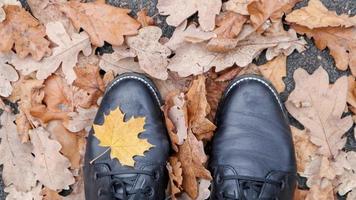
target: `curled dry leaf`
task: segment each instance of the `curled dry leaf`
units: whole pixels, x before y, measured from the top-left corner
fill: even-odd
[[[59,142],[60,143],[62,147],[59,151],[67,158],[68,158],[71,164],[71,169],[80,169],[81,167],[81,156],[83,152],[85,141],[84,137],[82,137],[80,133],[73,133],[68,131],[63,125],[61,121],[57,120],[53,120],[48,123],[47,127],[47,130],[50,134],[50,138],[55,140]]]
[[[26,57],[27,55],[31,55],[33,59],[37,60],[41,60],[43,57],[51,52],[49,48],[50,43],[45,37],[46,35],[44,27],[24,9],[18,6],[10,5],[6,5],[4,9],[7,16],[5,20],[0,23],[0,34],[1,38],[0,45],[0,52],[9,53],[13,48],[18,56],[22,58]]]
[[[167,168],[169,175],[170,184],[172,199],[176,199],[176,194],[180,193],[182,190],[182,185],[183,181],[182,172],[181,161],[180,163],[177,157],[171,157],[170,156],[169,161],[167,164]]]
[[[73,85],[87,92],[88,96],[88,102],[90,102],[90,104],[96,104],[97,101],[100,96],[102,96],[105,90],[105,85],[103,80],[100,75],[99,68],[99,67],[93,65],[87,64],[87,65],[74,68],[76,74],[78,78],[74,81]]]
[[[184,21],[183,23],[176,28],[172,36],[169,41],[164,45],[168,47],[172,50],[175,50],[186,43],[198,43],[206,41],[217,36],[214,32],[205,32],[200,28],[202,27],[197,27],[197,25],[193,23],[188,26],[187,25],[187,21]]]
[[[325,179],[319,185],[315,185],[311,187],[307,195],[305,200],[317,200],[321,199],[326,200],[335,200],[333,188],[333,186],[331,182],[329,180]]]
[[[37,186],[32,188],[31,190],[26,192],[20,191],[19,191],[12,185],[4,189],[4,192],[8,193],[6,200],[20,200],[18,199],[25,200],[42,200],[41,190],[42,188],[42,184],[38,184]]]
[[[137,14],[137,21],[142,25],[140,26],[145,27],[155,25],[154,19],[152,17],[148,16],[148,11],[147,9],[144,9],[140,10]]]
[[[281,55],[261,66],[259,66],[259,70],[260,70],[262,75],[267,79],[272,82],[272,83],[279,93],[283,92],[285,89],[285,85],[282,78],[286,76],[287,74],[286,67],[286,63],[287,57],[283,55]]]
[[[66,16],[70,18],[73,24],[78,30],[81,28],[85,30],[89,35],[92,44],[99,47],[103,46],[105,41],[113,45],[118,46],[123,44],[124,40],[124,36],[137,34],[137,30],[139,29],[140,25],[135,19],[131,18],[128,14],[130,10],[119,8],[100,2],[82,3],[75,1],[70,1],[60,5],[60,10],[66,14]]]
[[[296,3],[300,1],[301,0],[254,0],[249,3],[247,7],[248,7],[248,12],[250,15],[250,20],[253,25],[255,28],[259,28],[270,18],[273,20],[282,18],[283,14],[286,13],[290,12]]]
[[[167,96],[166,101],[164,106],[164,110],[165,120],[169,136],[171,141],[172,147],[177,153],[178,150],[178,145],[182,145],[187,136],[188,128],[188,114],[185,99],[185,97],[183,93],[179,93],[173,92]]]
[[[329,11],[323,4],[320,0],[310,0],[307,6],[300,9],[297,9],[290,13],[286,18],[287,21],[293,23],[304,26],[310,29],[325,27],[336,27],[340,26],[347,27],[356,26],[356,16],[350,17],[346,14],[339,15],[334,11]]]
[[[41,194],[43,197],[43,199],[41,200],[62,200],[62,198],[58,193],[58,192],[52,190],[46,187],[44,187],[41,192]]]
[[[89,132],[91,128],[92,124],[93,121],[98,109],[97,107],[92,107],[88,109],[83,109],[85,108],[78,107],[77,110],[77,112],[74,112],[68,113],[69,119],[68,121],[64,122],[64,125],[69,131],[74,132],[79,132],[83,130],[84,130],[87,132]]]
[[[187,105],[189,121],[189,127],[196,137],[200,140],[204,139],[209,140],[211,139],[216,128],[216,126],[206,117],[210,112],[210,106],[207,101],[206,94],[205,77],[201,74],[197,79],[193,81],[191,86],[189,90],[186,95],[187,101]]]
[[[294,79],[296,82],[296,88],[290,95],[286,103],[286,106],[291,115],[305,126],[309,131],[310,139],[314,144],[318,146],[318,153],[328,158],[336,158],[340,150],[344,147],[347,138],[342,138],[345,132],[350,129],[353,123],[351,116],[341,118],[343,112],[346,104],[347,88],[347,77],[342,77],[337,80],[334,85],[330,86],[329,83],[328,75],[322,67],[320,67],[310,76],[304,69],[297,69],[294,74]]]
[[[127,72],[133,72],[144,73],[144,72],[140,67],[138,63],[133,60],[136,56],[135,52],[127,46],[123,45],[123,46],[113,48],[114,52],[110,54],[106,54],[102,55],[99,63],[99,67],[105,71],[107,72],[112,71],[116,74],[121,74]]]
[[[315,45],[321,50],[326,49],[324,48],[329,47],[330,53],[333,57],[335,59],[336,67],[341,70],[346,70],[350,66],[351,71],[354,76],[356,75],[356,27],[344,28],[337,27],[327,28],[323,28],[309,29],[302,26],[294,25],[292,26],[299,34],[306,34],[309,38],[314,37]]]
[[[189,196],[194,199],[198,196],[198,183],[197,178],[202,178],[207,180],[211,180],[212,178],[209,171],[205,169],[204,165],[207,160],[207,158],[204,152],[204,149],[202,141],[198,141],[192,133],[188,133],[187,138],[183,144],[183,145],[179,146],[179,150],[176,156],[177,156],[182,165],[182,170],[183,178],[182,187]]]
[[[207,1],[203,0],[159,0],[157,6],[158,10],[161,15],[169,15],[166,20],[168,24],[177,27],[188,18],[195,13],[198,12],[199,18],[199,23],[204,31],[210,31],[214,29],[215,25],[215,16],[219,14],[222,6],[221,0],[211,0]]]
[[[138,36],[128,37],[127,40],[127,45],[137,54],[139,62],[141,69],[145,71],[148,74],[158,79],[166,80],[168,77],[167,69],[168,61],[168,57],[171,53],[169,48],[159,43],[159,40],[162,34],[162,30],[158,27],[152,26],[148,26],[150,27],[145,27],[139,30]]]
[[[8,97],[11,95],[13,88],[11,84],[11,82],[14,82],[18,80],[19,78],[18,74],[14,68],[6,62],[10,61],[11,54],[4,54],[0,53],[0,69],[1,67],[0,76],[0,96],[4,97]]]
[[[5,111],[2,114],[0,119],[1,123],[0,136],[1,140],[0,147],[0,165],[3,165],[3,173],[2,178],[4,182],[5,186],[11,186],[18,191],[22,192],[26,192],[31,190],[31,188],[36,186],[36,182],[35,175],[33,171],[32,163],[34,159],[31,153],[32,147],[29,143],[22,144],[16,129],[16,126],[14,122],[15,116],[12,114]]]
[[[163,80],[155,79],[153,80],[155,84],[160,92],[163,99],[167,99],[168,97],[172,92],[173,91],[177,91],[186,92],[188,89],[190,85],[190,83],[193,78],[193,77],[180,78],[176,73],[172,72],[168,72],[169,75],[167,80]]]
[[[70,164],[69,160],[67,158],[60,154],[61,147],[60,143],[56,141],[49,138],[49,133],[44,128],[40,127],[30,131],[31,144],[32,143],[34,148],[33,153],[35,157],[33,164],[34,171],[36,175],[35,177],[45,186],[52,190],[57,190],[68,189],[70,185],[74,183],[75,181],[72,174],[69,170]]]
[[[49,56],[38,62],[33,60],[29,58],[22,59],[16,58],[12,59],[11,64],[13,64],[17,70],[21,70],[22,74],[27,75],[37,70],[36,78],[40,80],[44,80],[57,70],[60,66],[66,78],[68,83],[70,84],[76,79],[76,75],[73,69],[78,61],[78,54],[82,51],[84,55],[88,56],[91,52],[91,47],[88,35],[83,32],[79,34],[74,33],[72,36],[69,36],[64,27],[62,23],[58,22],[51,22],[46,25],[46,31],[48,36],[57,46],[53,48],[53,54]]]
[[[338,164],[342,165],[345,169],[344,173],[338,178],[338,182],[340,183],[337,188],[340,195],[344,195],[351,191],[356,189],[356,152],[352,151],[346,152],[348,153],[342,152],[340,155],[338,159],[339,160]]]

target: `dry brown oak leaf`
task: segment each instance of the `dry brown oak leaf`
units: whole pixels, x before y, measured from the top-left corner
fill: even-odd
[[[25,192],[16,190],[16,188],[12,185],[8,187],[4,188],[4,193],[5,191],[8,195],[6,196],[6,200],[20,200],[18,199],[25,200],[42,200],[41,190],[42,188],[42,184],[38,184],[35,188],[34,186],[30,191]]]
[[[178,160],[181,162],[182,166],[183,179],[182,186],[185,192],[193,199],[197,198],[198,192],[198,182],[197,178],[202,178],[207,180],[211,180],[212,178],[209,171],[205,169],[204,165],[207,160],[207,157],[204,152],[203,142],[197,140],[195,136],[191,133],[188,133],[187,139],[185,141],[180,147],[179,145],[179,150],[177,154]]]
[[[161,15],[169,15],[166,20],[168,24],[176,27],[178,26],[195,13],[198,12],[199,19],[198,20],[201,27],[204,31],[212,31],[215,27],[215,18],[220,12],[222,5],[221,0],[208,0],[210,1],[202,0],[158,0],[157,7]]]
[[[282,78],[286,76],[287,75],[286,66],[287,57],[283,55],[281,55],[261,66],[259,66],[259,70],[260,70],[262,75],[267,79],[272,82],[272,83],[279,93],[283,92],[285,90],[285,86],[284,82]]]
[[[36,185],[37,180],[33,171],[32,164],[34,158],[31,153],[32,148],[29,143],[22,143],[17,132],[15,122],[14,124],[15,117],[14,115],[5,111],[2,114],[0,119],[2,127],[1,126],[0,133],[1,142],[0,145],[0,165],[3,165],[3,174],[2,176],[5,186],[13,186],[19,191],[26,192]]]
[[[94,46],[100,47],[104,45],[104,41],[116,46],[122,45],[124,41],[124,36],[135,35],[141,24],[127,14],[131,11],[130,10],[119,8],[112,6],[106,4],[102,2],[82,3],[75,1],[70,1],[60,5],[60,10],[64,12],[71,20],[73,24],[78,30],[81,28],[85,30],[89,34],[91,42]]]
[[[50,138],[55,140],[59,142],[60,143],[62,147],[60,151],[66,158],[68,158],[71,164],[71,169],[80,169],[81,167],[81,156],[83,152],[83,148],[85,143],[84,133],[74,133],[70,132],[64,127],[62,122],[58,120],[53,120],[48,123],[48,124],[46,128],[50,134]]]
[[[255,1],[253,0],[229,0],[223,4],[223,10],[232,11],[239,14],[245,15],[249,15],[247,7],[250,2]]]
[[[327,72],[320,66],[311,76],[305,70],[301,69],[296,70],[293,77],[296,83],[295,89],[291,94],[286,102],[286,106],[290,114],[301,123],[309,130],[310,139],[314,144],[318,146],[318,153],[330,159],[335,159],[340,151],[344,146],[347,138],[342,138],[345,132],[350,129],[353,123],[351,116],[341,118],[346,105],[347,87],[347,77],[341,77],[333,85],[329,85],[329,80]]]
[[[1,38],[0,45],[0,51],[5,53],[10,52],[13,48],[17,54],[21,58],[23,58],[30,54],[34,60],[40,60],[46,55],[52,53],[49,47],[50,43],[45,37],[46,35],[44,26],[41,24],[24,9],[18,6],[8,5],[4,7],[7,16],[5,20],[0,23],[0,34]]]
[[[21,3],[17,0],[0,0],[0,22],[4,21],[6,17],[6,14],[4,10],[3,9],[4,6],[7,5],[14,5],[21,6]]]
[[[152,26],[148,26],[150,27],[145,27],[139,30],[139,34],[137,36],[129,37],[127,39],[127,45],[135,52],[138,57],[140,67],[144,71],[151,76],[158,79],[165,80],[168,78],[167,68],[168,62],[168,57],[171,53],[169,48],[159,43],[159,38],[160,40],[162,34],[162,30],[158,27]]]
[[[297,49],[301,46],[300,41],[297,37],[296,33],[292,30],[290,30],[287,35],[267,36],[263,36],[256,34],[251,35],[244,40],[234,44],[237,47],[226,53],[220,53],[208,51],[206,47],[206,43],[190,44],[186,44],[177,49],[174,56],[170,60],[168,67],[171,71],[177,72],[182,77],[186,77],[190,75],[198,75],[206,72],[214,66],[216,67],[215,71],[219,72],[235,64],[241,67],[246,67],[265,49],[287,45],[287,48],[293,46]],[[286,53],[292,53],[288,51]]]
[[[338,178],[338,182],[340,183],[337,188],[340,195],[344,195],[348,193],[349,191],[354,190],[356,189],[356,152],[352,151],[348,151],[350,152],[341,152],[339,157],[341,157],[341,158],[338,164],[342,165],[345,169],[344,173]]]
[[[310,29],[325,27],[339,27],[337,26],[347,27],[356,26],[356,16],[350,17],[345,14],[339,15],[334,11],[330,11],[324,6],[320,0],[310,0],[307,7],[304,7],[300,9],[295,10],[289,14],[286,18],[287,22],[294,23],[304,26]]]
[[[205,83],[206,79],[204,75],[200,75],[197,79],[193,81],[191,86],[189,90],[186,95],[189,123],[189,127],[192,133],[200,140],[204,139],[209,141],[212,137],[216,127],[207,117],[210,112],[210,106],[208,103],[206,95],[207,95],[206,91],[206,87]]]
[[[13,90],[11,83],[17,81],[19,78],[18,74],[14,68],[10,65],[6,63],[11,60],[11,54],[4,54],[0,53],[0,69],[1,67],[0,74],[0,96],[5,97],[9,97],[11,94]]]
[[[124,45],[117,47],[113,47],[114,52],[110,54],[105,54],[100,57],[99,66],[100,68],[106,72],[108,72],[112,71],[116,74],[121,74],[127,72],[133,72],[144,73],[144,71],[140,68],[139,64],[135,60],[136,55],[134,51],[125,45]]]
[[[164,45],[168,47],[172,50],[175,50],[186,43],[198,43],[206,41],[217,36],[214,32],[206,32],[201,29],[201,27],[197,27],[197,25],[193,23],[189,25],[188,26],[187,20],[180,25],[176,28],[172,36],[169,41]]]
[[[274,20],[282,18],[283,14],[291,11],[295,4],[302,0],[254,0],[249,3],[247,7],[248,8],[248,12],[250,15],[250,20],[252,24],[255,28],[259,28],[260,27],[269,19]]]
[[[344,28],[337,27],[323,28],[309,29],[305,27],[297,25],[292,26],[299,34],[306,34],[310,38],[314,38],[315,43],[317,47],[321,50],[326,49],[324,48],[329,47],[330,53],[333,57],[335,59],[336,67],[341,70],[346,70],[349,66],[353,75],[356,76],[356,27]]]
[[[91,128],[93,121],[98,109],[98,107],[94,106],[92,108],[86,109],[79,107],[76,110],[76,112],[67,113],[70,119],[67,121],[63,123],[66,128],[67,129],[72,132],[79,132],[83,130],[84,130],[87,132],[89,132]]]
[[[53,73],[61,66],[61,68],[69,85],[75,80],[77,76],[73,69],[78,61],[78,54],[82,51],[84,55],[89,56],[91,52],[91,47],[88,35],[83,32],[79,34],[74,33],[70,36],[66,31],[62,23],[58,22],[51,22],[46,25],[46,31],[48,36],[57,46],[53,48],[53,52],[51,56],[47,57],[40,61],[36,61],[29,58],[21,59],[15,57],[15,58],[11,60],[11,64],[13,64],[17,70],[21,70],[22,74],[27,75],[37,70],[36,79],[43,80],[47,78]]]
[[[68,168],[70,167],[70,161],[59,152],[62,148],[59,142],[56,141],[49,138],[49,133],[44,128],[40,127],[29,131],[31,142],[33,145],[33,153],[35,157],[33,164],[34,171],[36,175],[35,177],[45,186],[52,190],[56,190],[69,189],[69,185],[73,184],[75,181],[72,174]]]
[[[74,81],[73,85],[87,92],[88,96],[88,101],[92,104],[96,104],[97,101],[100,96],[102,96],[105,90],[105,85],[99,71],[100,71],[99,67],[98,67],[94,65],[88,64],[84,66],[79,66],[75,68],[74,69],[75,72],[78,78]]]
[[[349,108],[355,115],[356,113],[356,78],[353,76],[349,76],[348,79],[348,90],[347,103],[350,105]]]
[[[149,16],[148,15],[148,11],[147,9],[144,9],[140,10],[137,14],[137,21],[142,25],[140,26],[145,27],[155,25],[155,22],[153,18]]]

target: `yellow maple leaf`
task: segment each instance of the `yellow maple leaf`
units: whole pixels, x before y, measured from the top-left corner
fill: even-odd
[[[147,139],[142,139],[137,136],[144,131],[145,117],[132,118],[125,122],[124,119],[124,115],[119,108],[114,109],[109,114],[104,116],[104,121],[103,125],[99,125],[95,124],[93,126],[95,134],[94,135],[100,142],[99,146],[108,147],[112,150],[110,155],[112,159],[117,158],[122,165],[134,166],[134,161],[133,157],[137,155],[140,156],[144,156],[144,152],[148,150],[155,145],[150,144]]]

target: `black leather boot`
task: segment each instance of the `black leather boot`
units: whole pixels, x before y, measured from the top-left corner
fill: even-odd
[[[250,75],[238,78],[232,82],[225,93],[219,106],[216,121],[218,129],[212,141],[210,163],[210,169],[213,176],[212,191],[212,195],[211,199],[231,199],[248,200],[257,199],[270,200],[275,199],[292,200],[296,184],[296,165],[295,156],[291,132],[289,126],[286,112],[281,102],[278,97],[278,94],[269,82],[257,76]]]
[[[146,151],[144,156],[135,156],[135,168],[120,165],[117,159],[110,159],[110,151],[101,156],[91,164],[90,162],[104,152],[108,148],[99,146],[99,142],[95,136],[92,129],[88,137],[85,159],[84,174],[85,192],[86,200],[138,199],[153,200],[165,198],[165,190],[167,185],[168,177],[166,169],[166,162],[168,158],[170,146],[166,131],[162,113],[160,108],[161,104],[160,96],[152,82],[144,76],[139,74],[129,73],[120,76],[114,80],[105,93],[94,121],[95,124],[103,124],[104,120],[104,114],[107,115],[110,111],[119,107],[125,115],[125,121],[132,117],[146,117],[145,131],[138,136],[141,138],[147,138],[149,142],[155,146],[148,151]]]

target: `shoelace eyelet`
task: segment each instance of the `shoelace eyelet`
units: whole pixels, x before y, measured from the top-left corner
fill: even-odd
[[[97,172],[94,172],[93,175],[93,180],[97,180],[98,179],[98,175]]]
[[[103,189],[102,188],[98,188],[97,195],[97,197],[101,197],[103,193],[102,191]]]
[[[153,176],[156,181],[159,180],[160,176],[158,171],[154,171],[154,172]]]
[[[218,184],[222,184],[223,182],[223,180],[219,174],[216,176],[216,183]]]
[[[149,197],[153,197],[154,193],[154,191],[152,187],[148,186],[147,185],[147,190],[148,190],[147,194]]]

